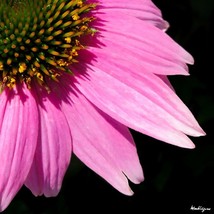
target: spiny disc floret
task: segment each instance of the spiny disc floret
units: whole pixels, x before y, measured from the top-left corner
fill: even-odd
[[[95,4],[86,4],[85,1],[79,0],[1,0],[0,9],[0,82],[1,88],[10,87],[8,88],[13,88],[17,81],[25,82],[30,89],[31,87],[31,81],[36,79],[39,84],[48,88],[46,84],[46,79],[51,78],[57,81],[57,76],[62,73],[58,71],[68,71],[67,67],[69,64],[77,62],[76,58],[79,50],[85,47],[80,42],[80,37],[88,34],[92,34],[96,31],[89,27],[89,23],[94,19],[92,16],[88,16],[87,12],[95,8]]]

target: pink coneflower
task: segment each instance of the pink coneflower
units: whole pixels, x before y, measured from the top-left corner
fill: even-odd
[[[128,183],[128,179],[135,184],[142,182],[144,178],[134,142],[128,128],[130,128],[167,143],[186,148],[194,148],[194,144],[187,136],[200,136],[205,134],[189,110],[178,97],[167,79],[167,75],[188,75],[188,69],[187,64],[193,64],[193,57],[170,38],[165,32],[169,24],[161,18],[161,13],[150,0],[69,0],[42,0],[38,1],[18,0],[2,0],[0,6],[0,84],[1,88],[0,103],[0,211],[4,210],[24,184],[31,190],[34,195],[56,196],[60,190],[63,178],[73,153],[84,163],[122,193],[128,195],[133,195]]]

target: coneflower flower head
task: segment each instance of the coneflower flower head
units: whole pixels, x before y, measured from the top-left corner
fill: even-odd
[[[193,64],[193,57],[169,37],[165,32],[169,26],[162,18],[160,10],[149,0],[5,0],[1,0],[0,9],[0,155],[0,211],[5,210],[22,186],[26,185],[35,196],[44,195],[48,197],[55,196],[59,193],[63,179],[73,153],[85,164],[123,194],[132,195],[133,193],[129,185],[129,181],[137,184],[143,181],[144,177],[134,141],[128,128],[130,128],[164,142],[185,148],[194,148],[194,144],[187,136],[201,136],[205,134],[193,115],[176,94],[168,79],[167,75],[189,75],[187,64]]]
[[[71,72],[68,68],[69,64],[77,62],[78,51],[85,47],[81,43],[79,39],[86,34],[94,34],[94,30],[87,25],[93,20],[93,16],[87,16],[87,12],[96,7],[95,4],[87,4],[82,1],[47,0],[35,0],[31,1],[27,0],[2,0],[0,7],[0,61],[1,81],[2,89],[6,86],[10,88],[13,88],[17,82],[24,82],[30,90],[32,79],[35,79],[39,84],[43,86],[49,91],[49,88],[46,83],[47,78],[57,81],[57,77],[61,74],[56,69],[65,72]]]

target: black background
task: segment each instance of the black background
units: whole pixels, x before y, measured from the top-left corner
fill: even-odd
[[[53,214],[88,213],[109,213],[124,212],[148,214],[159,213],[177,213],[181,214],[190,213],[203,213],[199,210],[190,210],[191,206],[197,207],[212,208],[204,213],[214,213],[214,174],[213,176],[214,168],[214,98],[213,94],[214,90],[213,75],[214,70],[213,61],[213,33],[212,31],[214,19],[214,0],[155,0],[156,5],[162,10],[164,18],[169,22],[171,26],[167,33],[176,41],[195,57],[195,65],[190,66],[190,77],[176,76],[171,79],[177,93],[191,110],[207,134],[205,137],[196,138],[192,139],[197,147],[193,150],[183,149],[163,143],[133,131],[132,132],[136,142],[141,163],[143,167],[145,176],[145,181],[139,185],[130,184],[135,194],[131,197],[123,195],[113,188],[101,178],[81,163],[74,157],[72,160],[71,165],[65,177],[62,189],[59,195],[55,198],[35,197],[24,186],[9,206],[3,213],[8,214]]]

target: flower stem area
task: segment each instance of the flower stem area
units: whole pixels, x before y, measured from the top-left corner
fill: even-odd
[[[134,196],[126,196],[120,193],[92,171],[81,163],[77,158],[73,156],[70,167],[66,174],[62,188],[58,196],[51,198],[39,197],[35,198],[27,188],[23,187],[3,214],[52,214],[107,213],[121,213],[126,212],[132,214],[136,214],[171,213],[176,214],[201,213],[201,210],[191,210],[191,207],[201,208],[205,208],[204,214],[214,213],[214,200],[213,196],[214,188],[214,136],[213,132],[214,114],[214,97],[213,93],[214,89],[213,78],[213,53],[213,40],[214,36],[212,31],[214,19],[214,0],[196,0],[154,0],[153,2],[162,10],[163,16],[170,24],[168,32],[173,39],[183,46],[186,50],[192,54],[195,60],[195,64],[189,67],[190,75],[189,77],[178,76],[170,78],[177,93],[180,97],[192,111],[207,134],[205,137],[194,139],[196,149],[184,149],[163,143],[133,131],[132,133],[136,143],[141,163],[144,171],[145,181],[138,185],[130,184],[134,192]]]

